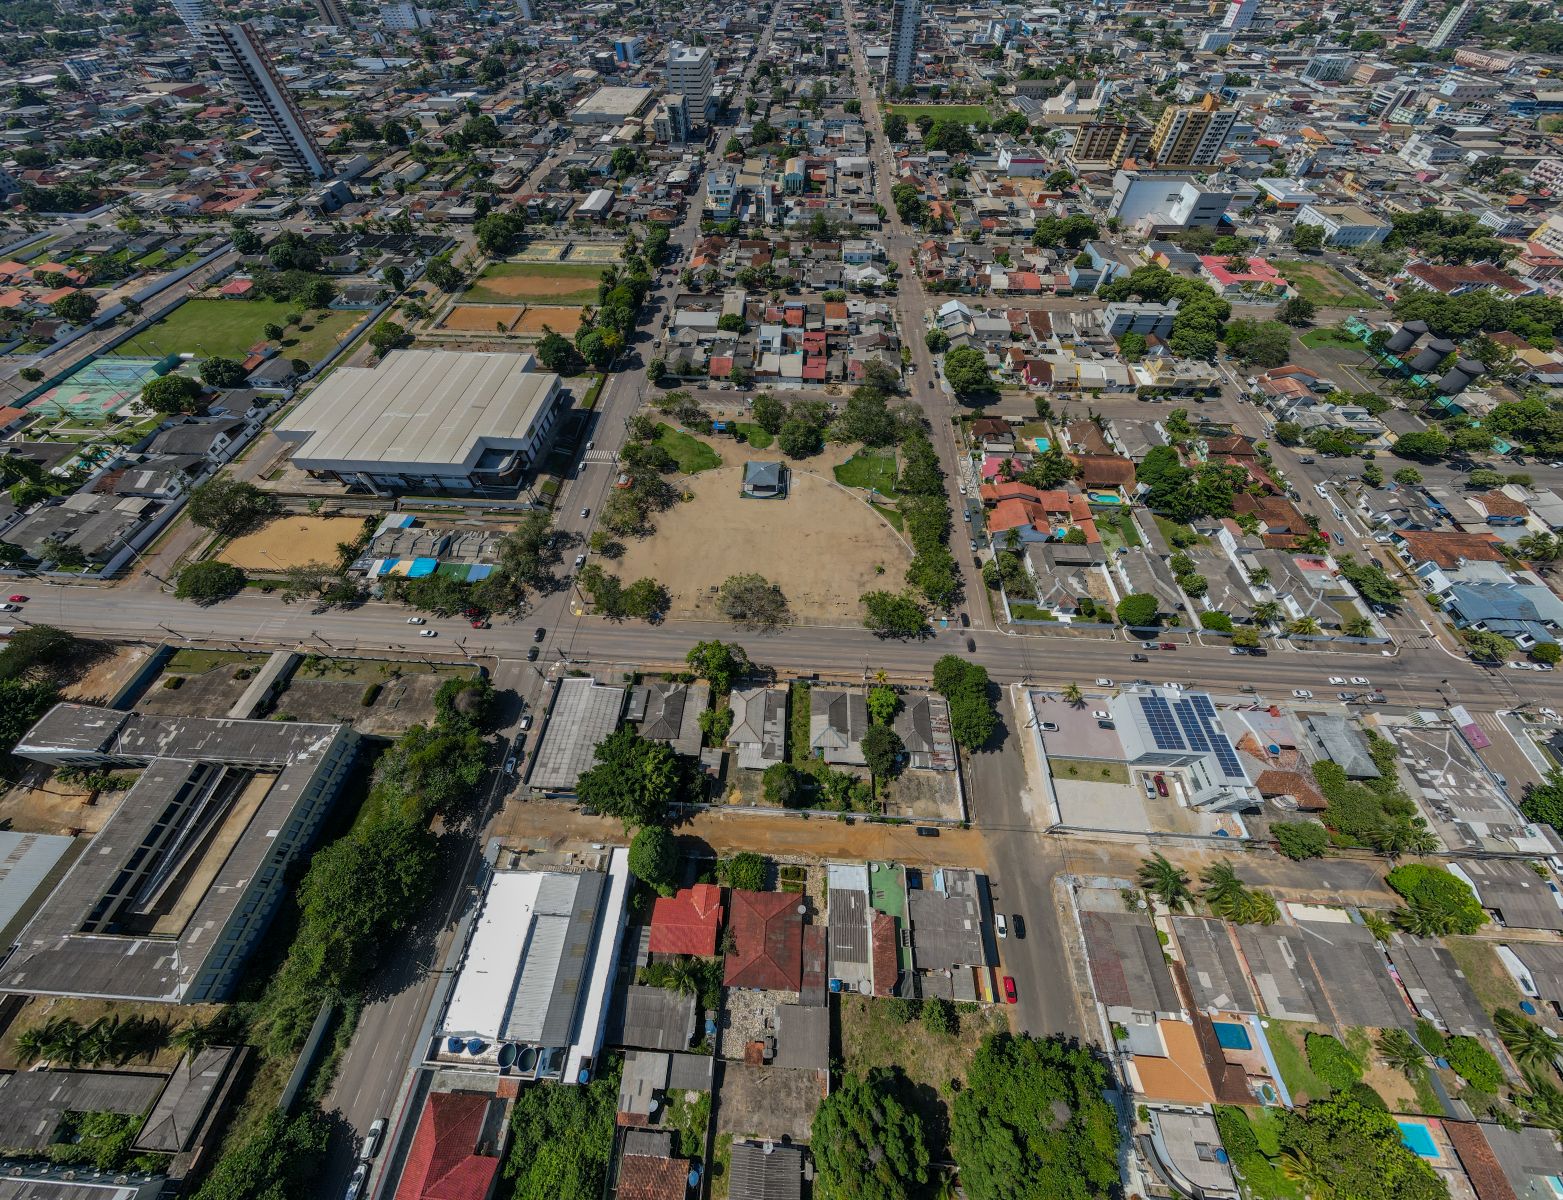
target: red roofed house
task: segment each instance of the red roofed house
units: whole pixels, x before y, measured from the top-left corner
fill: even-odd
[[[1226,296],[1231,296],[1250,291],[1267,289],[1283,293],[1289,290],[1289,285],[1283,276],[1263,258],[1249,256],[1247,269],[1243,271],[1231,271],[1228,258],[1207,255],[1200,256],[1201,272],[1217,291]]]
[[[254,289],[254,280],[245,278],[231,280],[219,289],[219,295],[225,298],[244,298]]]
[[[687,1160],[626,1151],[620,1161],[615,1200],[683,1200],[687,1193],[690,1164]]]
[[[698,884],[681,890],[673,897],[658,897],[653,909],[649,948],[652,953],[715,956],[723,912],[721,887],[713,884]]]
[[[724,985],[730,987],[799,991],[802,984],[802,915],[798,910],[799,898],[792,893],[733,890],[730,897],[731,909],[730,923],[736,948],[725,959]]]
[[[467,1092],[432,1092],[428,1097],[396,1193],[396,1200],[487,1200],[493,1193],[498,1174],[501,1147],[498,1143],[484,1144],[485,1131],[503,1138],[504,1121],[495,1121],[491,1130],[488,1121],[490,1104],[504,1104],[494,1096]]]

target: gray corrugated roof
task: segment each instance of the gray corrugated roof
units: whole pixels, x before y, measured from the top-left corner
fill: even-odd
[[[728,1200],[800,1200],[802,1194],[803,1152],[799,1147],[769,1143],[763,1145],[746,1142],[733,1145],[729,1167]]]
[[[0,1087],[0,1145],[12,1150],[35,1152],[50,1146],[66,1112],[108,1112],[139,1115],[147,1111],[165,1084],[161,1075],[122,1072],[66,1071],[21,1071],[9,1076]]]
[[[527,948],[504,1028],[504,1040],[543,1046],[566,1046],[573,1031],[575,1015],[584,991],[586,963],[606,876],[596,871],[577,874],[549,873],[540,886]]]
[[[533,759],[528,785],[546,791],[572,791],[581,773],[593,766],[596,746],[615,731],[624,705],[625,689],[598,684],[593,678],[569,677],[560,680],[542,737]]]

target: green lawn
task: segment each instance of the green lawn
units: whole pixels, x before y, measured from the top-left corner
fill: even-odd
[[[1208,539],[1202,535],[1195,534],[1191,527],[1172,520],[1159,514],[1153,514],[1155,522],[1165,541],[1174,548],[1180,548],[1177,538],[1186,541],[1192,536],[1193,540],[1192,545],[1208,545]]]
[[[1142,538],[1124,506],[1107,506],[1093,509],[1096,526],[1108,553],[1115,553],[1119,546],[1132,547],[1143,545]]]
[[[736,423],[735,427],[743,437],[748,446],[753,449],[762,450],[769,448],[774,443],[774,436],[755,423]]]
[[[1321,306],[1338,307],[1378,307],[1378,302],[1351,283],[1341,274],[1323,263],[1307,262],[1296,260],[1276,260],[1271,264],[1306,298]]]
[[[1244,1185],[1244,1194],[1252,1200],[1305,1200],[1300,1185],[1287,1177],[1276,1160],[1279,1156],[1279,1109],[1246,1110],[1233,1108],[1224,1108],[1221,1115],[1236,1114],[1239,1119],[1246,1119],[1255,1135],[1262,1153],[1232,1161]]]
[[[1277,1065],[1294,1103],[1328,1096],[1332,1089],[1313,1072],[1307,1061],[1304,1047],[1307,1028],[1300,1023],[1271,1019],[1266,1032]]]
[[[693,474],[719,467],[722,461],[720,456],[710,446],[691,435],[663,423],[656,426],[657,443],[673,457],[682,473]]]
[[[870,507],[881,516],[898,532],[904,532],[905,519],[896,508],[871,502]]]
[[[1300,340],[1303,345],[1313,349],[1332,347],[1346,350],[1364,351],[1365,347],[1359,340],[1337,327],[1314,328],[1301,335]]]
[[[1088,782],[1106,782],[1125,785],[1131,783],[1127,764],[1063,758],[1056,758],[1050,755],[1048,762],[1049,770],[1055,779]]]
[[[597,286],[608,264],[563,263],[497,262],[487,266],[461,298],[466,303],[517,304],[526,303],[566,305],[596,303],[598,295]]]
[[[834,469],[834,476],[838,483],[848,487],[876,490],[882,496],[893,500],[896,496],[896,461],[893,453],[880,453],[862,450]]]
[[[987,108],[981,105],[939,104],[891,104],[890,111],[903,116],[909,122],[914,122],[918,117],[926,114],[936,119],[943,117],[953,119],[967,124],[982,120],[990,119]]]
[[[587,411],[594,410],[599,402],[600,396],[607,379],[605,373],[594,376],[583,398],[581,407]]]
[[[301,313],[305,318],[299,326],[287,327],[281,351],[286,357],[303,359],[313,364],[323,358],[351,328],[364,318],[363,312],[330,310],[325,318],[316,323],[313,313],[286,302],[263,299],[245,300],[197,299],[188,300],[141,334],[122,344],[115,353],[134,356],[186,353],[202,357],[226,357],[242,361],[250,347],[265,340],[264,328],[269,322],[284,326],[289,313]]]

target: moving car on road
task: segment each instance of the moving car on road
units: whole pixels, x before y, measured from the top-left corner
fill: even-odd
[[[419,637],[433,638],[438,636],[438,631],[431,629],[420,630]]]

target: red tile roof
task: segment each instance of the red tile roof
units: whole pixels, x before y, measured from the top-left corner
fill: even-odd
[[[1500,550],[1498,539],[1490,534],[1449,531],[1405,531],[1397,534],[1413,561],[1431,561],[1442,567],[1454,568],[1462,561],[1484,561],[1503,562],[1505,557]]]
[[[674,896],[657,898],[653,909],[649,948],[652,953],[714,956],[723,912],[720,887],[713,884],[699,884],[682,890]]]
[[[733,890],[731,894],[731,925],[736,949],[725,957],[724,986],[797,991],[802,987],[802,916],[797,912],[798,898],[790,893]]]
[[[688,1186],[689,1163],[685,1160],[627,1153],[621,1160],[616,1196],[618,1200],[684,1200]]]
[[[427,1099],[397,1191],[395,1200],[487,1200],[500,1164],[498,1157],[475,1154],[490,1099],[486,1094],[434,1092]]]
[[[899,976],[899,967],[895,916],[877,911],[873,915],[871,927],[871,952],[874,995],[883,996],[892,995]]]
[[[1479,1126],[1463,1122],[1445,1121],[1442,1125],[1479,1200],[1517,1200],[1516,1194],[1503,1171],[1495,1154]]]

